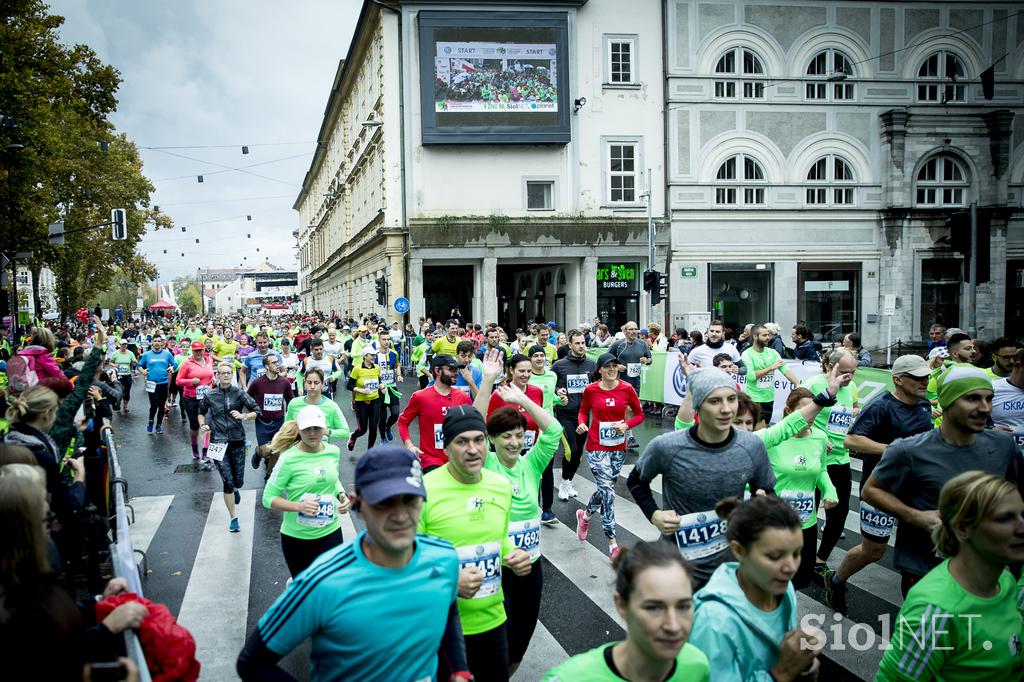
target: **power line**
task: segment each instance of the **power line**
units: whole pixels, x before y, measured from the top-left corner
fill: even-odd
[[[242,201],[252,201],[273,200],[287,198],[294,198],[294,195],[282,195],[262,196],[218,199],[186,202],[162,203],[158,205],[165,206],[177,206],[219,203]]]
[[[200,145],[168,146],[150,146],[138,145],[138,148],[143,149],[160,151],[165,150],[202,149],[234,148],[249,147],[286,146],[291,146],[309,144],[316,144],[318,141],[296,141],[292,142],[281,142],[265,143],[243,144]]]
[[[238,172],[294,187],[300,187],[298,184],[263,175],[246,170],[248,168],[269,164],[301,157],[306,156],[314,152],[309,152],[257,163],[239,167],[234,167],[165,150],[156,150],[164,154],[184,159],[218,167],[227,170],[217,171],[212,171],[208,173],[194,174],[159,180],[153,180],[156,182],[196,177],[196,175],[213,175],[228,172]]]

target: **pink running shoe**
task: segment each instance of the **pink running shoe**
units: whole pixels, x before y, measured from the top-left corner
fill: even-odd
[[[619,553],[620,549],[618,545],[614,545],[609,548],[610,561],[614,561],[616,557]]]
[[[586,541],[589,529],[590,520],[586,518],[584,509],[580,509],[576,511],[577,523],[577,527],[576,534],[578,539],[582,542]]]

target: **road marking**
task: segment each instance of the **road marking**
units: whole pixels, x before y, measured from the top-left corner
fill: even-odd
[[[843,616],[838,622],[833,611],[800,591],[796,592],[799,619],[798,624],[809,614],[814,614],[817,618],[807,625],[817,627],[826,633],[827,642],[821,654],[840,666],[849,674],[865,681],[874,679],[888,641],[876,633],[870,625],[856,623]],[[861,645],[870,641],[873,645],[865,650],[861,650]],[[841,641],[834,641],[834,637],[837,632],[841,635]]]
[[[228,532],[229,517],[220,492],[213,494],[210,509],[177,620],[192,633],[196,642],[196,657],[202,666],[202,678],[209,680],[236,680],[235,661],[244,644],[246,633],[254,528],[254,512],[257,499],[257,490],[241,490],[241,504],[236,508],[242,532],[232,533]]]
[[[542,679],[548,670],[569,658],[567,653],[552,634],[551,634],[538,619],[537,625],[521,664],[511,679],[515,682],[531,682]]]
[[[649,483],[652,490],[660,494],[662,493],[662,475],[659,474]],[[620,478],[627,479],[632,470],[636,467],[632,464],[623,464],[620,474]]]
[[[161,496],[146,496],[130,498],[129,503],[134,511],[135,522],[130,525],[130,532],[134,550],[147,552],[152,540],[159,528],[169,508],[174,497],[173,495],[163,495]],[[136,555],[137,561],[141,562],[141,555]]]
[[[643,540],[650,541],[659,539],[661,534],[653,524],[648,520],[635,502],[616,495],[615,510],[616,524],[622,527]],[[581,476],[574,479],[574,486],[578,489],[580,502],[585,505],[597,488],[591,480]],[[595,513],[592,518],[592,527],[596,530],[600,530],[600,516]]]
[[[542,526],[541,554],[561,573],[619,625],[625,628],[625,624],[619,615],[614,605],[613,592],[615,577],[608,555],[600,551],[588,542],[580,542],[574,530],[561,523],[554,526]],[[599,520],[596,516],[597,522],[595,530],[600,533]]]

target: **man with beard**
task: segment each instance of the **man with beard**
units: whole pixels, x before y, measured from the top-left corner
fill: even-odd
[[[443,425],[445,416],[451,407],[471,404],[470,397],[461,390],[453,390],[459,374],[458,363],[452,355],[438,354],[431,359],[430,365],[433,383],[429,386],[412,394],[408,404],[399,417],[397,423],[400,437],[404,446],[419,457],[424,472],[428,472],[447,463],[448,459],[444,451],[444,439]],[[419,447],[414,446],[408,427],[416,419],[419,433]]]
[[[728,353],[735,364],[740,365],[740,354],[732,344],[725,343],[723,332],[723,322],[719,320],[712,320],[707,330],[704,344],[696,347],[691,350],[688,356],[690,363],[697,368],[713,368],[713,357],[720,353]]]

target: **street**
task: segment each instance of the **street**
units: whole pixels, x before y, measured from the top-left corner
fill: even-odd
[[[195,471],[189,451],[187,428],[176,409],[167,418],[164,435],[145,433],[146,396],[136,383],[129,414],[114,416],[115,440],[136,520],[131,529],[135,548],[146,553],[145,597],[166,605],[195,636],[203,680],[235,680],[235,657],[262,614],[284,589],[288,573],[280,548],[280,515],[261,505],[263,474],[248,466],[239,514],[242,532],[234,534],[227,532],[228,518],[222,500],[219,475],[214,471]],[[553,504],[560,525],[542,528],[544,586],[540,620],[524,662],[513,679],[527,682],[539,680],[548,669],[571,656],[624,636],[623,623],[613,606],[613,576],[602,533],[593,531],[585,544],[575,538],[575,512],[595,488],[585,465],[574,480],[581,498]],[[898,577],[889,552],[880,564],[869,567],[850,580],[850,619],[835,620],[831,611],[821,603],[821,590],[815,586],[797,595],[802,616],[819,613],[816,624],[828,633],[830,643],[822,653],[822,680],[871,680],[882,654],[880,647],[901,602]],[[654,540],[658,534],[633,501],[624,483],[638,453],[631,453],[617,486],[616,512],[620,544],[627,547],[639,540]],[[850,512],[845,533],[829,564],[837,566],[845,551],[860,542],[858,513]],[[284,659],[281,665],[300,680],[308,679],[309,643]],[[367,449],[365,437],[351,454],[342,447],[342,482],[351,490],[355,458]],[[650,416],[635,432],[642,446],[668,428]],[[352,515],[345,515],[342,526],[346,540],[354,537],[360,521]],[[350,425],[356,424],[349,404],[340,403]],[[660,504],[660,478],[652,486]],[[254,443],[251,423],[246,428]],[[831,642],[840,633],[842,642]]]

